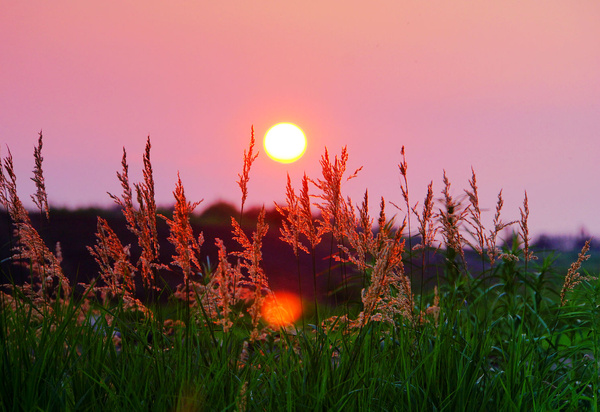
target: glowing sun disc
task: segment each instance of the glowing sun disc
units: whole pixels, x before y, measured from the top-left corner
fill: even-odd
[[[306,149],[306,138],[302,130],[294,124],[290,123],[279,123],[270,128],[265,135],[264,140],[264,148],[269,157],[276,161],[283,163],[290,163],[295,161],[302,157]]]

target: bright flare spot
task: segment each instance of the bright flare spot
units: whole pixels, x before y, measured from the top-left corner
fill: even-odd
[[[264,147],[267,154],[274,160],[283,163],[290,163],[299,159],[305,152],[307,143],[306,138],[302,130],[297,126],[291,123],[279,123],[270,128],[265,135],[264,142]]]
[[[294,293],[280,291],[268,296],[263,305],[262,309],[262,313],[265,320],[272,325],[277,326],[285,326],[291,324],[297,320],[302,315],[300,298]]]

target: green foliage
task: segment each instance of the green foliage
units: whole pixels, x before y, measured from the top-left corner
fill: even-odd
[[[308,327],[276,330],[263,339],[249,343],[247,330],[240,330],[241,324],[228,333],[199,322],[190,322],[184,327],[166,331],[164,319],[186,319],[185,306],[155,306],[152,318],[135,315],[121,305],[108,308],[98,307],[81,319],[83,300],[54,305],[42,314],[25,296],[9,301],[5,294],[0,320],[0,410],[237,410],[245,405],[248,410],[394,410],[401,406],[403,410],[595,410],[598,406],[600,339],[600,282],[586,281],[572,292],[567,305],[560,307],[556,285],[550,282],[552,256],[526,270],[521,262],[507,257],[496,265],[486,282],[474,280],[441,288],[438,319],[428,313],[413,321],[399,316],[394,324],[371,322],[357,331],[344,328],[341,322],[325,329]],[[504,250],[518,257],[519,249]],[[425,302],[433,302],[432,294],[423,297]]]

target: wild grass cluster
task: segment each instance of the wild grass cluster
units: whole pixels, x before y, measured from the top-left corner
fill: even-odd
[[[421,411],[492,410],[598,410],[600,363],[600,284],[595,276],[582,269],[590,248],[589,240],[567,273],[555,273],[552,254],[537,260],[528,228],[529,208],[526,193],[518,221],[504,221],[502,191],[498,195],[491,227],[483,227],[485,210],[480,204],[475,170],[466,189],[456,193],[444,172],[439,198],[429,183],[425,200],[417,202],[409,196],[409,170],[404,148],[400,154],[399,171],[401,201],[395,204],[382,199],[373,218],[367,190],[359,204],[343,194],[344,183],[361,171],[347,172],[348,151],[332,157],[326,149],[320,161],[322,173],[317,179],[304,175],[296,189],[288,175],[285,204],[274,205],[282,218],[280,237],[292,250],[297,263],[298,294],[300,310],[292,308],[272,290],[263,266],[262,240],[269,229],[263,206],[251,232],[243,222],[252,164],[257,155],[253,130],[238,182],[241,192],[240,215],[231,218],[232,237],[239,247],[228,251],[222,239],[204,239],[202,233],[194,233],[189,220],[199,203],[188,201],[179,175],[173,192],[174,204],[170,217],[157,212],[149,138],[143,156],[143,182],[131,183],[125,148],[118,177],[123,192],[109,195],[120,208],[138,245],[124,245],[105,219],[98,218],[95,244],[87,246],[99,269],[90,282],[77,282],[62,271],[60,245],[47,245],[36,230],[18,194],[11,152],[0,161],[0,200],[11,218],[13,243],[11,263],[27,268],[28,280],[17,284],[7,271],[0,295],[0,408],[7,411],[28,410],[233,410],[417,410]],[[31,197],[45,219],[51,219],[42,167],[42,133],[34,152],[36,193]],[[161,254],[156,226],[162,218],[168,225],[174,254],[166,259]],[[329,270],[317,271],[316,250],[326,245]],[[173,290],[160,281],[164,271],[177,275],[181,283]],[[218,247],[218,257],[202,258],[202,245],[210,241]],[[312,271],[304,272],[299,262],[304,256],[312,260]],[[312,278],[312,290],[303,289],[303,278]],[[435,271],[431,271],[432,256],[438,256]],[[326,296],[335,299],[335,305],[325,303]],[[508,242],[500,237],[511,232]]]

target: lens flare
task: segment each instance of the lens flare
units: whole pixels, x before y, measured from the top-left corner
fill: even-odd
[[[269,323],[274,326],[284,326],[289,325],[299,319],[302,314],[300,298],[295,294],[290,292],[280,291],[272,294],[265,300],[262,309],[263,318]]]

